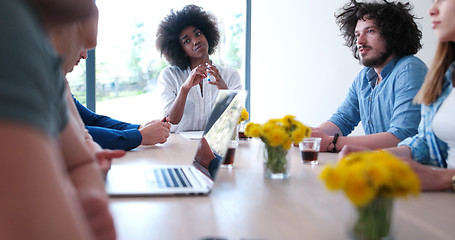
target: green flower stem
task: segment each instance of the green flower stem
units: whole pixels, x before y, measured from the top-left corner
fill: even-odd
[[[265,145],[267,152],[266,168],[270,170],[273,173],[285,173],[287,170],[287,157],[286,159],[287,152],[288,151],[281,147],[272,147],[267,144],[265,144]]]
[[[374,200],[365,206],[357,208],[358,213],[358,217],[355,223],[353,231],[354,239],[369,240],[378,240],[383,239],[390,234],[392,217],[393,199],[391,198],[385,198],[379,197]]]

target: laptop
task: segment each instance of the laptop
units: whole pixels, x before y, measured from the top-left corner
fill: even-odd
[[[113,165],[108,173],[106,180],[106,191],[111,197],[132,196],[186,195],[207,195],[212,191],[218,170],[223,162],[240,116],[242,107],[246,98],[246,91],[220,90],[200,141],[198,148],[194,157],[188,157],[189,164],[185,166],[179,165]]]

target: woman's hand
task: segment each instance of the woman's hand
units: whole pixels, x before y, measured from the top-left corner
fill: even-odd
[[[202,80],[207,77],[206,67],[202,65],[198,65],[197,67],[192,70],[189,76],[186,80],[182,86],[182,88],[188,91],[194,86],[195,86],[200,83],[201,83]]]
[[[211,74],[211,81],[208,82],[209,84],[217,86],[218,89],[228,89],[228,87],[224,80],[223,80],[219,71],[214,65],[206,64],[206,72]]]

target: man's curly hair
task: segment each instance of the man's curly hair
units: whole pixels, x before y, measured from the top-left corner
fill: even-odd
[[[414,8],[409,2],[405,3],[396,2],[392,3],[385,0],[381,3],[375,2],[368,3],[360,2],[360,3],[355,0],[351,0],[351,2],[345,5],[337,15],[335,12],[335,18],[345,40],[345,45],[349,47],[353,52],[354,57],[359,60],[360,59],[356,43],[355,30],[358,20],[373,20],[379,30],[380,34],[385,41],[386,48],[390,53],[399,58],[408,55],[416,54],[422,47],[420,41],[422,37],[422,33],[419,29],[415,21],[416,17],[409,12]]]
[[[202,10],[202,8],[195,5],[187,5],[182,9],[177,11],[171,10],[170,14],[166,16],[159,26],[156,35],[156,47],[171,65],[176,66],[183,70],[190,66],[190,61],[185,55],[180,43],[179,35],[184,28],[188,26],[193,26],[199,29],[205,36],[209,44],[208,54],[211,55],[219,44],[220,36],[215,17]]]

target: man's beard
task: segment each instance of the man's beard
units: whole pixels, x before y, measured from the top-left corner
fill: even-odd
[[[377,67],[383,65],[384,62],[388,59],[391,54],[391,52],[390,50],[386,50],[382,52],[380,52],[379,56],[373,58],[365,59],[360,58],[360,60],[359,60],[361,64],[367,67]]]

